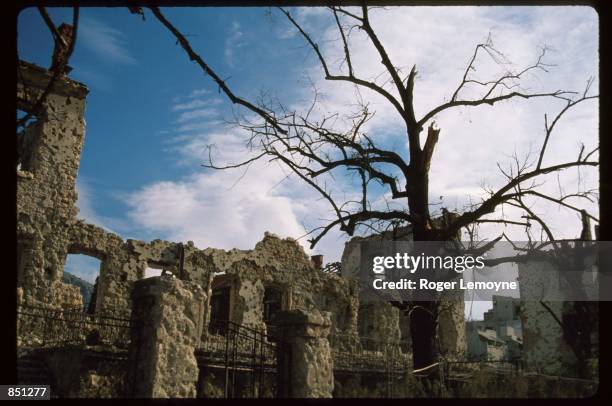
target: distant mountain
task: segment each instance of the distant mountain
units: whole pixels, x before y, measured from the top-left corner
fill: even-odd
[[[88,303],[92,295],[94,289],[94,285],[74,275],[67,272],[63,272],[62,282],[76,286],[80,288],[80,291],[83,298],[84,305]]]

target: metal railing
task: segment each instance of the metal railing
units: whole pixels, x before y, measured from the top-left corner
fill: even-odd
[[[472,371],[476,369],[487,369],[495,371],[517,373],[523,369],[523,365],[521,359],[506,360],[508,359],[481,359],[479,360],[459,360],[449,361],[447,360],[443,361],[445,372],[447,376],[452,375],[452,373],[456,371],[460,372]]]
[[[127,348],[130,340],[131,328],[135,327],[126,312],[108,309],[103,312],[92,314],[84,313],[82,308],[56,308],[22,305],[17,308],[18,322],[18,336],[24,345],[33,346],[60,346],[66,344],[109,345],[120,348]]]
[[[360,337],[356,334],[342,334],[334,333],[328,337],[332,351],[333,368],[335,374],[343,374],[366,373],[385,384],[385,396],[390,399],[396,395],[398,385],[402,385],[405,374],[411,369],[411,358],[408,352],[409,343],[401,340],[377,340],[364,337]]]
[[[342,268],[341,262],[333,262],[325,265],[322,270],[324,273],[337,274],[341,274]]]
[[[278,352],[282,344],[268,336],[266,332],[247,327],[227,320],[211,320],[209,326],[207,335],[196,352],[196,357],[201,368],[219,368],[224,370],[224,394],[225,398],[237,396],[241,393],[251,397],[261,397],[264,393],[264,383],[269,375],[278,373]],[[246,388],[238,388],[241,384],[238,376],[241,372],[248,375]],[[275,382],[273,378],[267,382]]]
[[[218,361],[225,363],[226,359],[231,358],[233,363],[242,364],[255,358],[265,365],[276,365],[276,345],[273,341],[269,339],[265,332],[254,329],[226,320],[211,320],[208,329],[209,333],[204,341],[202,341],[198,350],[199,357],[204,357],[211,361]]]
[[[394,373],[402,373],[409,370],[411,365],[411,358],[409,354],[409,342],[401,340],[379,340],[351,335],[332,334],[328,337],[332,351],[332,355],[334,364],[334,370],[359,371],[381,372]]]

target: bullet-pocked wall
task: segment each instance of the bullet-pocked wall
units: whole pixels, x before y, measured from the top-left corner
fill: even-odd
[[[20,300],[34,304],[79,305],[80,295],[77,287],[63,284],[61,280],[69,243],[71,226],[76,222],[76,180],[85,133],[85,123],[83,118],[87,88],[82,84],[61,78],[56,82],[39,109],[36,108],[37,101],[45,91],[52,76],[47,70],[21,61],[18,65],[17,103],[19,109],[27,113],[35,113],[34,118],[17,137],[18,151],[17,190],[18,291]]]
[[[348,332],[356,332],[358,301],[357,290],[353,282],[347,280],[338,275],[328,274],[316,268],[297,241],[291,238],[282,239],[271,233],[266,233],[253,250],[232,250],[228,251],[210,248],[203,251],[203,255],[212,261],[215,272],[218,273],[213,282],[212,297],[218,297],[218,309],[212,309],[216,317],[225,318],[232,322],[257,329],[265,330],[274,324],[274,320],[265,320],[272,303],[276,300],[273,311],[300,309],[304,310],[315,309],[332,312],[332,329]],[[276,299],[270,298],[275,293]]]

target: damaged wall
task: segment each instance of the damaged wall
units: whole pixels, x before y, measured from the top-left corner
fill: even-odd
[[[18,279],[19,299],[30,304],[54,304],[72,306],[83,306],[78,301],[80,294],[76,294],[77,288],[60,282],[66,258],[70,227],[75,221],[77,210],[75,205],[77,200],[76,179],[85,132],[85,123],[83,117],[87,88],[81,84],[67,79],[58,80],[42,106],[35,122],[28,125],[24,132],[18,135],[17,203]],[[28,112],[33,110],[35,102],[47,86],[51,74],[44,69],[21,61],[18,67],[17,101],[19,109]]]
[[[231,287],[230,312],[229,320],[255,329],[265,329],[266,325],[263,318],[263,305],[265,288],[271,286],[283,292],[283,310],[302,309],[316,309],[332,312],[332,330],[356,332],[358,300],[355,285],[349,281],[336,275],[327,274],[315,268],[299,243],[291,238],[282,239],[270,233],[266,233],[263,239],[251,250],[224,250],[209,248],[203,251],[203,259],[212,262],[215,272],[224,273],[217,280],[225,279]]]
[[[438,318],[438,340],[440,353],[448,359],[459,359],[464,357],[467,346],[465,334],[464,300],[462,292],[452,291],[444,291]],[[373,302],[368,304],[361,299],[359,311],[360,317],[360,335],[376,340],[410,340],[409,323],[406,316],[400,313],[398,309],[387,303]],[[360,243],[365,241],[380,240],[411,240],[412,234],[408,228],[405,228],[366,237],[354,237],[346,243],[342,258],[342,276],[351,280],[358,280],[361,258]]]
[[[269,234],[251,250],[197,249],[192,242],[186,244],[157,240],[149,242],[129,240],[78,219],[76,180],[85,134],[84,112],[87,87],[64,77],[59,79],[43,105],[43,114],[20,135],[20,167],[18,171],[18,284],[20,301],[26,304],[61,307],[81,307],[83,301],[77,288],[60,282],[67,254],[83,254],[101,260],[95,303],[95,313],[121,310],[128,314],[131,308],[130,293],[135,282],[143,278],[147,267],[160,268],[180,279],[193,282],[209,294],[213,273],[224,272],[232,278],[232,321],[249,326],[261,328],[265,325],[262,315],[262,304],[265,287],[272,286],[283,292],[283,309],[320,307],[334,312],[334,325],[341,330],[356,330],[357,308],[354,288],[342,278],[316,271],[303,249],[295,240],[279,238]],[[48,84],[51,75],[47,70],[21,61],[17,96],[22,110],[33,109],[26,100],[34,100]],[[325,292],[323,296],[315,297],[314,292]]]
[[[524,361],[528,369],[549,374],[567,376],[579,376],[577,357],[564,336],[564,331],[558,321],[566,323],[571,320],[575,302],[567,300],[574,294],[573,289],[578,288],[576,284],[570,287],[566,286],[563,282],[562,273],[550,263],[545,261],[538,261],[527,264],[518,263],[519,285],[521,298],[520,315],[523,331],[523,353]],[[595,320],[594,329],[591,333],[590,342],[595,349],[598,345],[598,311],[595,303],[589,316]],[[592,272],[584,271],[582,277],[582,286],[591,291],[598,288],[593,282]],[[550,295],[551,299],[542,301],[547,305],[548,309],[542,304],[540,298],[546,297]],[[586,322],[585,317],[581,316],[580,322]],[[590,297],[596,297],[593,292],[589,292]]]

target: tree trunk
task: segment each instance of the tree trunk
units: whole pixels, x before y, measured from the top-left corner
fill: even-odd
[[[429,292],[418,292],[417,301],[413,302],[413,306],[410,316],[410,328],[413,352],[413,369],[417,370],[430,366],[436,362],[438,355],[436,345],[438,301]],[[411,149],[411,158],[410,171],[406,188],[408,192],[408,204],[410,213],[415,220],[412,225],[413,241],[435,241],[435,233],[430,222],[428,188],[428,168],[424,167],[423,154],[419,148]],[[434,372],[426,378],[430,383],[436,380],[438,374]]]
[[[435,314],[436,302],[428,301],[414,302],[415,307],[410,314],[410,328],[413,352],[413,369],[415,370],[427,367],[436,362],[437,355],[435,342],[436,334],[436,325]]]

